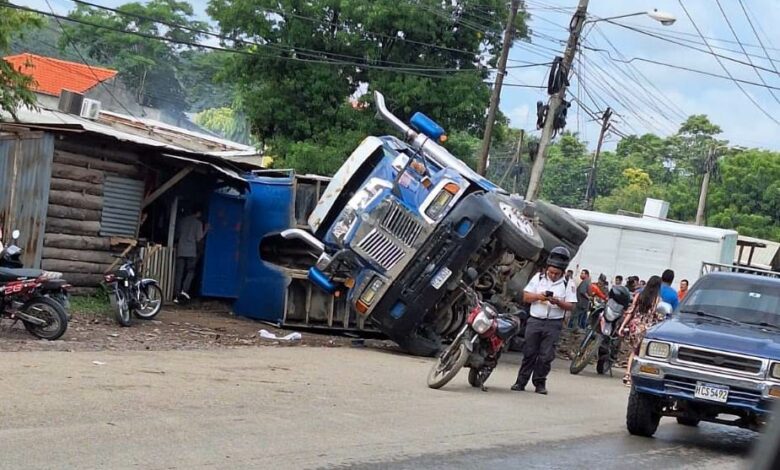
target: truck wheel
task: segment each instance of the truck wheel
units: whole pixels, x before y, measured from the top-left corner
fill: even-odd
[[[402,350],[410,355],[424,357],[435,357],[442,349],[441,341],[436,341],[416,335],[397,341]]]
[[[579,245],[574,245],[567,240],[561,239],[554,235],[543,226],[541,226],[537,229],[544,246],[543,251],[545,253],[549,253],[554,248],[558,246],[565,246],[570,252],[573,259],[579,249]]]
[[[522,208],[514,201],[507,197],[499,195],[491,195],[490,197],[501,213],[503,220],[496,232],[499,239],[507,249],[520,259],[535,260],[543,249],[544,245],[532,220],[524,215]]]
[[[627,409],[626,423],[629,434],[646,437],[652,437],[656,431],[660,421],[660,415],[657,410],[657,398],[639,392],[632,386],[629,397]]]
[[[700,421],[698,419],[686,417],[677,417],[677,420],[678,424],[685,426],[693,427],[697,427],[698,426]]]
[[[581,245],[587,237],[588,230],[578,221],[564,210],[556,206],[537,199],[535,202],[536,213],[542,225],[551,233],[561,239],[566,240],[571,244],[575,246]]]

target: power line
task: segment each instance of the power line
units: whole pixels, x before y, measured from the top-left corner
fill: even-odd
[[[59,19],[55,17],[55,19],[66,39],[84,64],[92,74],[94,78],[120,106],[121,108],[131,116],[135,118],[132,112],[116,97],[108,86],[97,75],[81,53],[65,30]],[[44,0],[51,11],[52,15],[54,14],[54,10],[49,1],[50,0]]]
[[[739,3],[746,18],[756,38],[770,63],[776,72],[778,72],[778,70],[774,63],[769,56],[766,48],[758,33],[742,0],[739,0]]]
[[[671,43],[690,49],[715,56],[720,63],[721,59],[726,60],[747,66],[753,66],[752,64],[748,62],[715,52],[713,47],[706,40],[703,35],[700,35],[708,49],[707,50],[696,47],[662,35],[649,32],[645,30],[610,20],[606,19],[604,21],[611,24],[648,36],[667,42]],[[770,73],[777,74],[774,70],[759,66],[754,66],[755,67]]]
[[[760,72],[755,66],[745,48],[741,42],[739,37],[736,32],[724,10],[720,2],[720,0],[716,0],[716,3],[719,9],[727,24],[735,39],[739,44],[748,61],[753,65],[753,69],[760,80],[764,85],[768,85]],[[780,101],[773,91],[770,89],[768,90],[776,102],[780,104]]]
[[[740,90],[754,105],[757,108],[767,117],[779,126],[780,126],[780,122],[765,110],[744,88],[740,83],[736,81],[730,71],[725,66],[719,57],[715,56],[718,63],[724,71]],[[707,40],[703,38],[703,36],[699,28],[688,11],[683,4],[682,0],[678,0],[678,2],[696,30],[707,44]]]

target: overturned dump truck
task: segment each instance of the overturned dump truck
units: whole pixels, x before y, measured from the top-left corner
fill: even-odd
[[[317,286],[330,294],[345,298],[353,315],[364,318],[410,353],[418,355],[434,355],[439,351],[442,341],[456,334],[467,315],[467,305],[460,284],[467,269],[472,268],[480,275],[473,281],[475,288],[504,311],[517,308],[518,291],[541,266],[549,250],[558,245],[567,246],[574,254],[587,236],[587,228],[558,207],[540,201],[532,203],[507,192],[475,172],[436,142],[446,139],[443,129],[424,114],[416,113],[408,125],[388,111],[381,93],[374,92],[378,116],[398,131],[404,140],[392,136],[368,137],[355,149],[327,186],[308,220],[310,231],[295,227],[280,233],[286,242],[301,243],[312,257],[307,276]]]

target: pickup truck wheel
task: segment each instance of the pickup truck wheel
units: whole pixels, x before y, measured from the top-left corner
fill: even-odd
[[[697,427],[699,424],[700,420],[694,418],[684,417],[677,417],[677,420],[678,424],[685,426],[693,427]]]
[[[632,387],[629,397],[627,409],[626,423],[629,434],[647,437],[652,437],[656,431],[660,421],[660,415],[657,410],[657,399],[650,395],[642,394]]]
[[[556,206],[537,199],[535,203],[536,214],[541,224],[551,233],[561,239],[566,240],[572,245],[577,246],[581,245],[587,237],[588,230],[578,221],[564,210]]]
[[[507,197],[499,195],[490,195],[502,215],[503,220],[496,232],[501,243],[519,259],[535,260],[544,247],[543,242],[532,220],[523,214],[523,208],[516,202]]]

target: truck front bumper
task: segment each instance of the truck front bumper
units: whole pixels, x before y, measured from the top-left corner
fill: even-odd
[[[722,408],[722,413],[726,413],[730,410],[756,414],[760,416],[768,415],[777,400],[768,394],[771,388],[780,389],[778,385],[771,382],[718,373],[646,358],[635,357],[631,369],[632,383],[637,391],[672,400],[680,400],[703,406]],[[697,382],[729,386],[727,401],[722,403],[695,397]]]

